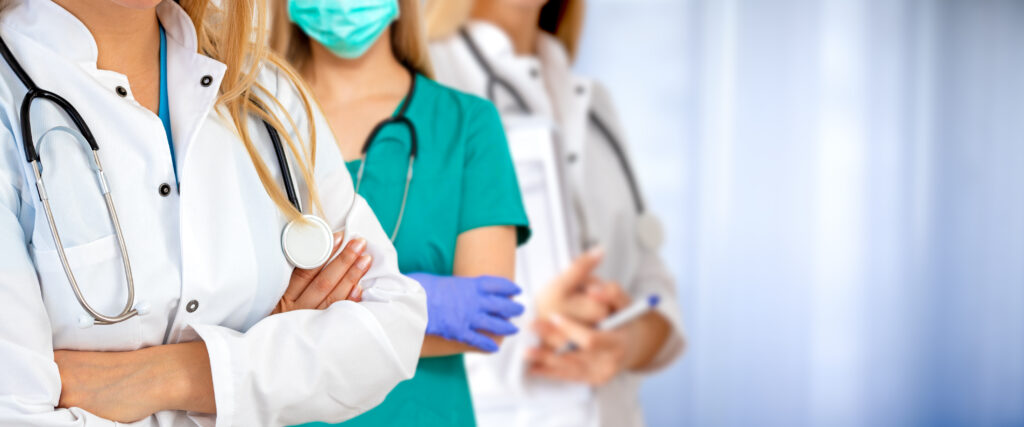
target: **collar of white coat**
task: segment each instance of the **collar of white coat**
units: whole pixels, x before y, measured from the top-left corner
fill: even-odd
[[[490,22],[481,20],[470,20],[465,27],[486,60],[490,61],[492,67],[500,68],[509,61],[528,64],[532,67],[513,67],[525,70],[529,68],[538,69],[544,76],[543,80],[548,86],[545,91],[554,104],[556,119],[567,125],[576,125],[565,122],[579,121],[574,116],[582,115],[589,104],[589,94],[592,83],[590,79],[574,74],[571,61],[567,51],[561,41],[556,37],[543,31],[538,34],[536,55],[516,55],[511,39],[504,30]]]
[[[88,64],[95,68],[98,57],[98,50],[94,39],[85,25],[69,12],[52,1],[24,0],[12,0],[3,12],[2,25],[12,30],[27,36],[53,52],[78,63]],[[196,30],[190,18],[184,10],[173,0],[164,0],[157,7],[157,13],[168,39],[193,52],[198,51],[198,42]],[[221,68],[227,68],[222,63]]]
[[[566,50],[560,41],[552,35],[542,30],[538,36],[536,56],[516,54],[511,39],[504,30],[490,22],[481,20],[470,20],[466,26],[467,30],[481,50],[483,55],[487,58],[496,59],[506,59],[513,58],[525,61],[532,61],[556,69],[564,75],[570,75],[571,62]]]

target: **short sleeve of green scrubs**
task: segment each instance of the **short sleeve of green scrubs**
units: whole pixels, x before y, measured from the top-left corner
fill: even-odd
[[[515,226],[520,244],[529,236],[527,219],[503,127],[497,112],[490,102],[440,85],[424,76],[416,76],[416,87],[406,113],[416,129],[419,145],[404,215],[395,242],[402,273],[425,272],[442,275],[452,275],[456,239],[460,233],[481,227],[496,226]],[[347,426],[475,426],[475,418],[462,355],[420,359],[414,378],[399,384],[379,406],[343,424]],[[408,130],[403,125],[391,124],[384,128],[372,144],[364,159],[366,163],[359,191],[374,211],[386,233],[392,234],[401,206],[410,149]],[[354,182],[361,160],[347,163]]]
[[[492,225],[507,224],[525,224],[525,214],[516,177],[503,126],[497,111],[491,103],[478,103],[480,109],[473,115],[478,118],[472,124],[468,131],[462,201],[460,212],[459,232]],[[517,236],[518,244],[524,243],[529,236],[529,228],[519,226]]]

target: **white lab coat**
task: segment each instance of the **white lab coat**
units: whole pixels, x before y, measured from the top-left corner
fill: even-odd
[[[553,138],[563,156],[561,167],[568,189],[569,230],[572,235],[583,236],[605,248],[606,256],[596,275],[619,282],[634,298],[657,292],[663,297],[659,310],[673,325],[672,336],[657,356],[652,369],[664,366],[681,353],[683,347],[682,328],[674,283],[658,253],[646,249],[638,243],[634,224],[637,215],[625,174],[609,143],[587,120],[588,111],[593,110],[622,141],[623,133],[609,98],[602,87],[585,78],[573,75],[566,52],[555,37],[544,34],[540,37],[537,57],[516,56],[507,35],[497,26],[477,21],[468,23],[467,28],[487,62],[523,96],[535,116],[552,123]],[[524,375],[523,353],[537,341],[526,334],[506,339],[497,356],[467,356],[472,391],[480,426],[517,426],[521,427],[598,425],[612,427],[637,426],[644,424],[636,393],[643,375],[628,372],[599,388],[541,380]],[[487,96],[487,75],[459,36],[455,36],[431,44],[432,61],[439,81],[470,93]],[[494,101],[500,112],[511,115],[516,109],[512,97],[498,88]],[[519,323],[528,326],[533,313],[531,300],[543,283],[524,283],[523,287],[534,294],[525,296],[529,310]],[[530,170],[516,167],[521,181],[531,181]],[[516,128],[506,121],[510,141],[515,141]],[[548,218],[529,217],[531,225],[541,229],[539,222]],[[545,250],[532,249],[528,242],[520,251]],[[530,203],[530,194],[524,194],[524,200]],[[516,259],[530,258],[522,253]],[[553,278],[558,272],[551,271],[549,277]]]
[[[287,218],[269,198],[231,122],[213,109],[225,65],[197,52],[197,36],[191,20],[174,1],[165,0],[156,9],[167,35],[169,105],[182,191],[160,196],[158,186],[176,181],[161,119],[134,101],[127,78],[123,74],[96,69],[97,48],[86,26],[50,0],[19,0],[0,14],[0,32],[35,84],[68,98],[94,132],[124,233],[135,281],[137,306],[149,306],[149,313],[114,325],[78,327],[83,311],[72,293],[57,255],[22,147],[19,108],[26,89],[5,63],[0,65],[0,288],[0,425],[99,426],[116,424],[79,408],[55,409],[62,389],[52,350],[127,350],[202,339],[208,348],[218,414],[214,416],[172,411],[161,412],[135,423],[140,426],[218,425],[263,426],[348,419],[377,405],[397,383],[414,375],[426,323],[425,295],[419,285],[398,273],[396,253],[367,204],[354,195],[351,180],[331,134],[319,113],[314,116],[318,135],[315,175],[323,203],[323,217],[335,229],[347,227],[346,239],[365,236],[374,263],[362,282],[364,303],[339,302],[324,310],[303,310],[267,317],[286,287],[292,270],[282,253],[279,237]],[[72,123],[47,101],[35,102],[32,124],[48,191],[69,262],[88,301],[102,313],[118,314],[126,296],[121,257],[89,160],[90,150],[67,133],[46,131]],[[259,79],[305,130],[309,124],[293,85],[268,67]],[[275,182],[283,185],[267,132],[255,117],[248,128]],[[115,88],[124,87],[128,94],[121,98]],[[206,75],[213,80],[207,87],[200,83]],[[298,176],[303,196],[307,187]]]

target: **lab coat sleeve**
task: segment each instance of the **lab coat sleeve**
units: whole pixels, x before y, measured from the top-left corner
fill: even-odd
[[[399,273],[396,252],[367,203],[355,194],[341,155],[321,113],[315,109],[314,115],[318,133],[316,178],[326,220],[335,229],[345,228],[347,241],[359,235],[367,240],[367,251],[373,258],[371,267],[360,283],[364,289],[363,302],[340,301],[323,310],[300,310],[266,317],[244,333],[215,325],[191,325],[207,345],[212,371],[217,411],[216,426],[287,425],[315,421],[340,422],[367,411],[381,402],[392,388],[415,373],[426,325],[426,295],[417,283]],[[293,91],[278,90],[277,97],[296,119],[306,116]],[[308,120],[297,120],[300,129],[308,126]]]
[[[113,422],[96,416],[79,408],[56,409],[62,389],[58,368],[54,361],[51,328],[42,297],[34,264],[29,254],[27,232],[22,226],[22,217],[30,224],[34,215],[33,204],[35,194],[25,182],[21,172],[24,160],[19,142],[13,137],[10,118],[0,113],[0,121],[4,122],[0,130],[0,305],[0,365],[4,369],[0,379],[0,426],[114,426]],[[13,111],[8,107],[0,105],[0,111]]]
[[[670,334],[656,356],[642,371],[653,372],[665,367],[682,354],[685,348],[685,338],[680,307],[674,279],[669,272],[660,254],[642,247],[637,243],[633,243],[639,254],[636,272],[630,283],[624,284],[629,292],[636,297],[656,294],[661,296],[657,310],[669,323],[671,327]],[[601,84],[593,83],[592,104],[595,111],[615,135],[625,135],[618,116],[608,93]],[[620,137],[621,144],[625,145],[625,138]],[[624,146],[623,149],[628,157],[628,148]]]

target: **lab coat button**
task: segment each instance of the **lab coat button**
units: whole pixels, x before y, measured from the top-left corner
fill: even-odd
[[[582,95],[585,93],[585,89],[583,85],[577,85],[575,89],[577,95]]]
[[[567,161],[570,163],[574,163],[578,159],[578,155],[575,153],[569,153],[567,156]]]
[[[539,74],[539,72],[537,68],[533,67],[532,66],[529,70],[530,77],[533,78],[538,78]]]
[[[171,188],[168,183],[163,183],[158,187],[158,191],[161,196],[163,197],[167,197],[171,192]]]
[[[195,312],[198,308],[199,304],[197,300],[192,300],[187,303],[186,308],[187,313],[191,313]]]
[[[128,93],[126,89],[122,86],[116,86],[115,90],[117,94],[118,95],[123,98],[127,96]]]
[[[213,79],[211,75],[205,75],[201,78],[200,82],[203,87],[209,87],[212,83]]]

